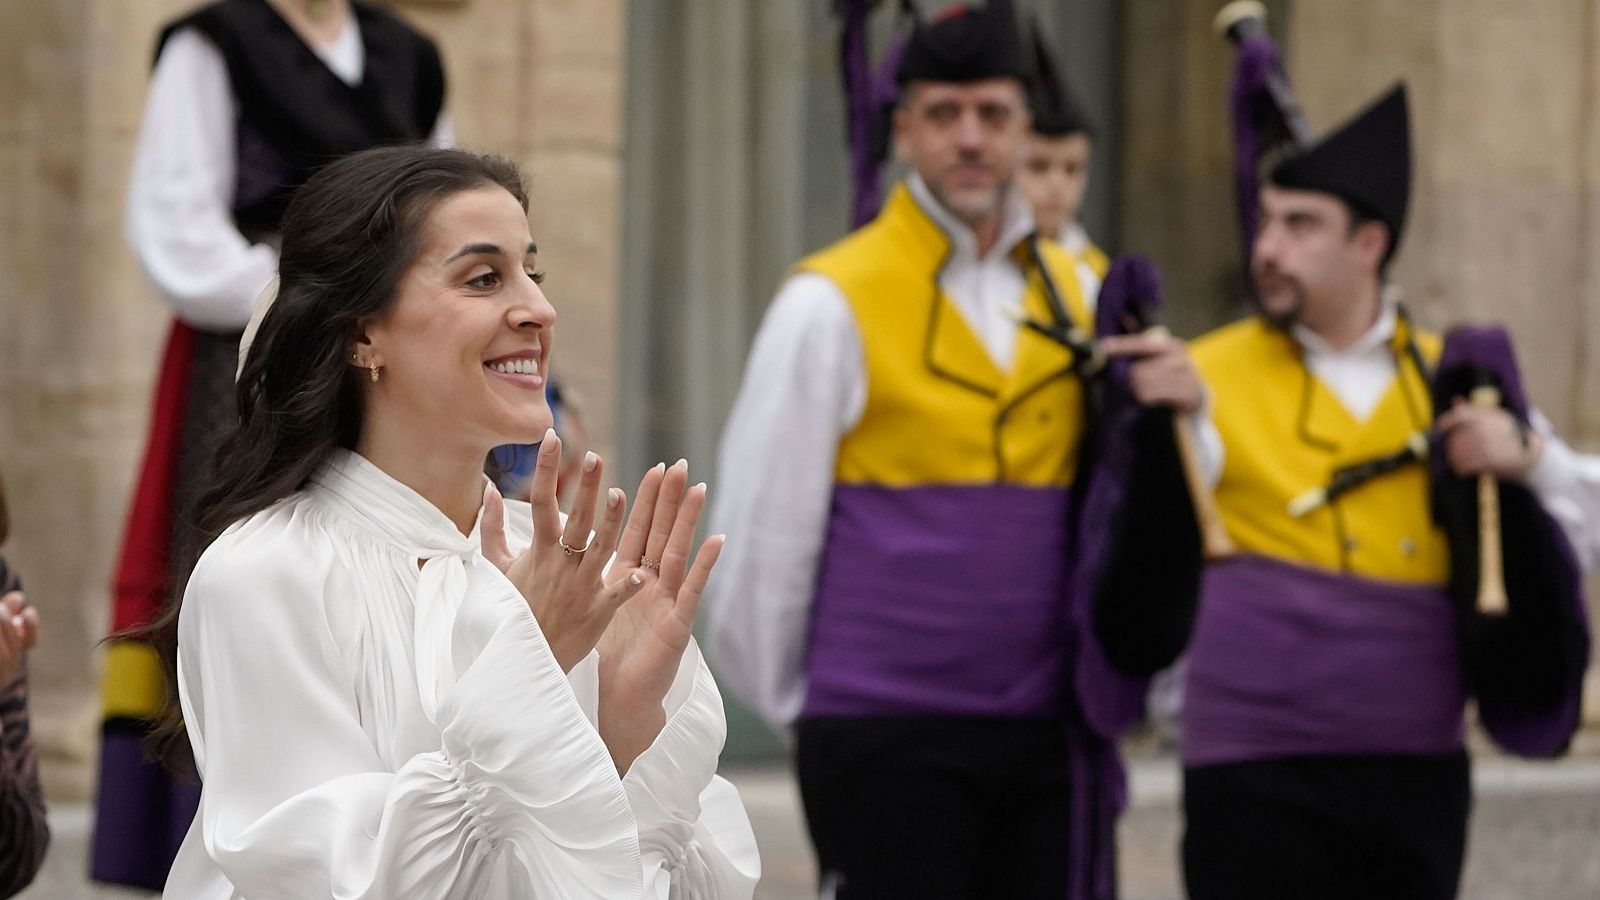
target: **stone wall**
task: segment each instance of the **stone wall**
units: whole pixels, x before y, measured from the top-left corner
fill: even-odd
[[[189,0],[8,0],[0,38],[0,464],[8,489],[14,536],[4,551],[23,573],[44,619],[44,640],[31,659],[35,716],[49,790],[57,798],[88,797],[97,742],[97,651],[108,620],[108,581],[144,439],[154,369],[168,317],[127,252],[120,232],[126,180],[142,108],[152,42],[160,23],[197,4]],[[450,78],[449,108],[461,144],[517,158],[531,178],[533,231],[551,278],[545,287],[562,315],[557,369],[585,404],[588,427],[602,453],[613,447],[621,78],[624,0],[400,0],[388,3],[440,41]]]

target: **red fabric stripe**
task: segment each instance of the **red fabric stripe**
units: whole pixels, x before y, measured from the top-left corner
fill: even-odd
[[[174,487],[195,343],[195,331],[175,319],[167,342],[158,379],[145,457],[127,520],[122,546],[113,578],[112,634],[147,623],[161,610],[168,588]]]

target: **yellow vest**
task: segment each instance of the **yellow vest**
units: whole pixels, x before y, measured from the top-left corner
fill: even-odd
[[[1110,260],[1103,250],[1090,241],[1076,254],[1077,258],[1090,268],[1103,281],[1109,270]]]
[[[1325,486],[1335,469],[1398,451],[1413,433],[1431,429],[1432,409],[1427,385],[1405,349],[1411,328],[1403,319],[1391,344],[1399,372],[1366,422],[1357,421],[1330,390],[1302,364],[1299,346],[1287,335],[1254,317],[1207,334],[1192,344],[1193,358],[1213,394],[1212,413],[1225,450],[1225,462],[1215,497],[1231,538],[1242,551],[1331,571],[1402,583],[1441,585],[1448,580],[1449,557],[1443,533],[1431,520],[1428,469],[1420,463],[1377,477],[1302,517],[1287,512],[1290,501],[1310,488]],[[1435,334],[1416,332],[1416,345],[1430,365],[1437,359],[1442,343]]]
[[[955,305],[938,286],[937,276],[950,251],[949,238],[919,207],[904,184],[895,186],[878,217],[841,241],[801,261],[795,270],[823,274],[841,288],[862,338],[868,393],[863,416],[838,447],[836,482],[902,487],[930,484],[970,485],[994,483],[1063,487],[1073,482],[1082,428],[1082,390],[1067,349],[1028,328],[1019,329],[1011,372],[1000,371]],[[1052,242],[1039,241],[1042,259],[1071,319],[1087,332],[1092,327],[1070,254]],[[1025,243],[1013,250],[1028,276],[1022,308],[1037,322],[1051,321],[1039,268],[1030,264]]]

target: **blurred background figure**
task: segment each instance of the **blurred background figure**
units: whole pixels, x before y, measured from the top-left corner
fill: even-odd
[[[174,782],[144,757],[141,745],[169,681],[151,647],[127,633],[161,619],[175,585],[181,589],[199,551],[197,489],[225,425],[234,418],[234,377],[241,335],[256,300],[277,270],[277,226],[291,192],[317,167],[338,156],[381,144],[425,140],[442,146],[452,139],[443,114],[445,78],[435,45],[390,12],[351,0],[220,0],[170,23],[161,30],[129,188],[125,230],[135,257],[175,316],[161,365],[146,453],[128,519],[114,581],[112,631],[103,682],[103,740],[92,876],[108,882],[159,889],[197,803],[197,786]]]
[[[1055,240],[1075,256],[1080,279],[1092,301],[1110,264],[1106,253],[1092,241],[1078,216],[1088,187],[1095,138],[1087,116],[1066,81],[1044,34],[1043,24],[1035,21],[1033,29],[1036,76],[1028,94],[1032,116],[1032,129],[1026,144],[1023,165],[1018,169],[1017,183],[1031,205],[1040,235]]]
[[[0,897],[11,897],[30,885],[42,864],[50,838],[45,805],[37,772],[37,754],[29,728],[28,689],[25,654],[36,645],[39,633],[38,611],[26,604],[20,577],[0,555],[0,685],[5,686],[0,691]],[[0,548],[9,535],[9,520],[3,482],[0,482]]]

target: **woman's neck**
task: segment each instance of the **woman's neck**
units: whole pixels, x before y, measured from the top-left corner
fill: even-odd
[[[385,435],[381,429],[366,428],[357,443],[356,452],[390,476],[414,490],[448,517],[463,535],[470,534],[480,512],[484,491],[483,463],[488,451],[478,452],[472,448],[425,446],[413,441],[396,440]]]

